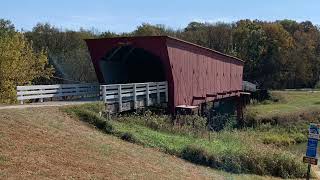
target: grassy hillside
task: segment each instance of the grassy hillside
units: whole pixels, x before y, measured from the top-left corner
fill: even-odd
[[[173,156],[162,153],[152,148],[145,148],[141,146],[123,141],[116,137],[105,134],[84,122],[78,120],[69,116],[58,108],[50,107],[46,108],[35,108],[8,110],[0,110],[0,179],[106,179],[175,179],[270,179],[270,177],[266,177],[251,175],[239,175],[231,174],[195,165]]]
[[[189,117],[184,117],[185,124],[180,126],[172,126],[170,117],[163,115],[158,115],[147,112],[143,114],[130,114],[118,116],[112,116],[110,120],[98,115],[99,109],[99,104],[92,104],[86,105],[70,107],[65,110],[70,114],[74,115],[87,122],[93,124],[104,132],[111,134],[128,141],[148,147],[154,148],[169,154],[175,155],[191,162],[234,173],[251,173],[261,175],[269,175],[283,177],[303,177],[306,171],[306,167],[301,161],[300,156],[285,150],[282,145],[290,145],[291,141],[287,144],[281,144],[287,139],[280,139],[280,141],[270,141],[270,135],[275,135],[282,138],[282,134],[288,130],[280,127],[265,126],[257,128],[251,128],[239,130],[235,129],[226,129],[220,132],[207,132],[204,124],[201,131],[201,118],[193,119]],[[292,144],[298,142],[299,138],[306,138],[298,132],[292,132],[288,138],[292,138]]]

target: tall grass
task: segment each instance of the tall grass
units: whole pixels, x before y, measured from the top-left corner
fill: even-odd
[[[235,173],[252,173],[260,175],[268,175],[277,176],[285,178],[304,177],[305,173],[305,167],[299,158],[287,151],[283,151],[272,146],[266,145],[256,140],[254,135],[237,130],[233,130],[217,132],[211,132],[203,131],[202,123],[195,125],[192,118],[185,120],[185,123],[173,126],[172,121],[167,115],[143,114],[115,116],[108,120],[98,115],[99,108],[87,106],[79,106],[69,107],[65,110],[73,115],[77,116],[82,120],[92,124],[105,132],[110,133],[122,139],[133,143],[137,143],[147,147],[151,147],[167,153],[175,155],[191,162]],[[112,128],[106,132],[106,124]],[[102,124],[101,120],[107,122]]]

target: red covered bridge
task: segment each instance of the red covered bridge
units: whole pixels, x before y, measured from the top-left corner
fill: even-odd
[[[164,81],[168,81],[168,106],[170,111],[173,112],[177,106],[185,105],[189,106],[198,105],[205,102],[218,100],[231,97],[239,97],[242,90],[243,64],[243,60],[201,46],[168,36],[145,36],[143,37],[120,37],[114,38],[92,39],[86,40],[90,53],[92,61],[100,83],[104,84],[156,82]]]

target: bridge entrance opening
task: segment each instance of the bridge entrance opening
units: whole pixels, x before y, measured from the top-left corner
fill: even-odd
[[[99,65],[104,79],[104,83],[109,84],[115,84],[136,83],[153,82],[157,82],[166,81],[163,65],[160,58],[145,50],[141,48],[136,48],[127,44],[126,46],[121,46],[114,48],[105,55],[101,60]]]

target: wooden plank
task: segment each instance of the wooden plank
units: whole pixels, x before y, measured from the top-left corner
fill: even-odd
[[[17,89],[18,91],[23,90],[29,90],[44,89],[51,89],[49,88],[54,89],[58,88],[62,85],[36,85],[32,86],[17,86]]]
[[[211,94],[206,94],[207,97],[217,97],[217,94],[215,93],[209,93]]]
[[[107,103],[106,90],[106,86],[102,86],[102,92],[103,102],[106,103]]]
[[[131,110],[134,108],[134,104],[133,101],[129,101],[127,102],[123,102],[122,106],[122,111],[126,111]],[[114,103],[112,104],[108,104],[107,107],[107,111],[110,113],[118,113],[119,111],[118,112],[119,106],[118,108],[118,103]],[[142,99],[137,99],[136,104],[137,108],[142,108],[146,107],[146,103],[145,98],[140,98]],[[157,98],[151,97],[150,100],[150,106],[153,105],[157,104],[156,99]]]
[[[122,93],[121,89],[122,91],[121,86],[123,85],[119,84],[118,87],[118,107],[119,105],[118,109],[119,107],[119,112],[122,112]]]
[[[136,84],[134,84],[133,89],[133,104],[134,102],[133,108],[136,109],[137,109],[137,99],[136,88]]]
[[[156,88],[157,92],[157,104],[160,104],[160,93],[159,84],[157,82],[157,90]]]
[[[146,105],[149,106],[150,101],[149,103],[150,99],[150,95],[149,92],[150,94],[149,89],[149,84],[146,84]]]

